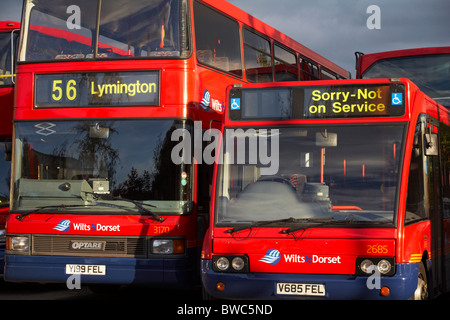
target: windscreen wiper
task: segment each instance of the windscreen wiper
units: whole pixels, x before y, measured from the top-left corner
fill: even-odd
[[[383,224],[392,223],[392,221],[388,220],[376,221],[360,220],[348,219],[336,220],[332,217],[327,219],[329,220],[324,219],[321,221],[317,221],[317,219],[304,219],[305,224],[294,227],[289,228],[280,232],[283,234],[288,234],[301,230],[306,229],[311,227],[309,223],[309,222],[313,223],[317,223],[319,224],[314,227],[321,227],[330,225],[353,224],[353,223],[358,224]]]
[[[44,206],[38,207],[35,209],[30,211],[24,212],[17,216],[15,218],[21,221],[23,220],[23,218],[31,214],[38,213],[43,210],[48,209],[57,209],[62,208],[60,209],[68,208],[81,207],[85,207],[88,205],[82,204],[84,205],[79,204],[81,205],[60,205]]]
[[[156,206],[149,204],[148,204],[134,200],[120,197],[116,197],[108,194],[100,194],[92,192],[85,192],[85,193],[94,195],[94,200],[114,200],[128,202],[133,204],[137,207],[144,212],[149,214],[156,220],[160,222],[164,222],[164,218],[155,213],[148,209],[144,208],[144,206],[146,206],[156,208]]]
[[[289,218],[277,220],[269,220],[255,221],[249,224],[239,227],[235,227],[224,232],[228,233],[232,233],[236,232],[250,228],[259,227],[272,224],[281,223],[293,223],[307,221],[313,222],[317,222],[317,223],[329,220],[331,218],[302,218],[300,219],[291,217]]]

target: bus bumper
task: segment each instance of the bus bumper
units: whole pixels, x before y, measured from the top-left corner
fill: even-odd
[[[66,283],[72,275],[66,273],[66,265],[84,265],[105,266],[106,270],[104,275],[89,275],[81,274],[80,279],[81,285],[86,284],[146,285],[183,286],[190,286],[199,281],[198,276],[198,271],[195,273],[195,264],[193,258],[175,258],[175,257],[155,259],[111,258],[83,257],[28,256],[15,255],[5,255],[5,271],[4,278],[6,281],[19,282],[41,282]]]
[[[371,286],[372,288],[376,284],[375,288],[369,290],[368,283],[368,277],[364,277],[349,275],[293,274],[271,273],[219,273],[212,271],[212,260],[201,260],[201,275],[203,288],[210,296],[221,299],[318,299],[357,300],[370,299],[405,300],[410,298],[413,294],[417,287],[419,264],[396,264],[396,275],[389,277],[381,277],[379,285],[374,281]],[[325,284],[325,296],[276,295],[276,289],[277,283],[294,283],[317,284]],[[391,293],[387,296],[382,296],[379,289],[384,286],[389,287]],[[216,286],[219,282],[223,283],[226,288],[221,291],[216,290]]]

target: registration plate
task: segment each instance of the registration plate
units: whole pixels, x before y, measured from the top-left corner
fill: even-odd
[[[91,265],[71,264],[66,264],[66,274],[71,274],[92,275],[106,275],[106,266],[104,265]]]
[[[325,296],[326,292],[324,284],[316,284],[294,283],[277,283],[276,293],[280,295],[292,295],[315,296]]]

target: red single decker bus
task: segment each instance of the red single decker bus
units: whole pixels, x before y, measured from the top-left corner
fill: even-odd
[[[435,296],[449,289],[450,173],[449,151],[450,141],[449,111],[424,94],[410,80],[402,79],[374,79],[232,86],[229,90],[224,122],[222,145],[216,147],[222,157],[218,157],[214,178],[210,225],[203,244],[201,273],[205,298],[246,299],[424,299]]]
[[[399,78],[404,77],[411,80],[426,94],[444,106],[450,109],[450,47],[429,47],[427,48],[421,48],[400,50],[368,54],[356,53],[357,60],[356,65],[357,78],[367,79],[370,78]]]
[[[11,214],[7,224],[6,281],[59,282],[78,281],[82,284],[122,284],[189,285],[198,279],[201,245],[208,222],[212,165],[194,157],[194,151],[202,148],[204,130],[221,125],[227,85],[235,83],[308,79],[322,77],[347,78],[346,71],[225,1],[169,0],[55,0],[25,1],[16,84],[20,94],[16,95],[14,134]],[[185,141],[187,148],[177,148]]]
[[[0,273],[3,274],[4,264],[5,236],[5,225],[9,210],[11,161],[12,147],[12,130],[13,116],[14,94],[14,83],[15,53],[20,27],[20,23],[12,21],[0,21],[0,106],[1,110],[0,125]]]

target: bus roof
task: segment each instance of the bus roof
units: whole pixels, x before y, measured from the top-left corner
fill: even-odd
[[[311,59],[318,62],[326,68],[334,71],[344,78],[348,78],[350,72],[332,62],[286,35],[272,27],[232,4],[224,0],[203,0],[203,2],[232,17],[242,23],[264,34],[268,35],[273,39],[291,48],[300,53],[307,58]]]
[[[392,51],[380,52],[368,54],[364,54],[360,56],[358,66],[357,75],[358,79],[364,71],[375,62],[379,60],[392,58],[396,58],[410,56],[426,55],[441,54],[450,54],[450,46],[448,47],[435,47],[417,48],[397,50]]]

